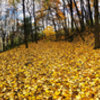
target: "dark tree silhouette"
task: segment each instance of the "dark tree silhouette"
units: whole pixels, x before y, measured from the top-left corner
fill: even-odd
[[[99,18],[99,0],[95,0],[94,2],[95,14],[95,49],[100,48],[100,31]]]
[[[22,3],[23,7],[23,11],[24,23],[24,40],[26,48],[28,48],[28,33],[26,31],[26,22],[25,17],[26,19],[25,10],[25,0],[22,0],[23,5]]]

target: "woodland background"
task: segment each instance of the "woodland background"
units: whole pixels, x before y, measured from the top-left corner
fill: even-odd
[[[28,42],[30,41],[34,42],[34,40],[37,44],[38,40],[40,40],[46,37],[47,38],[55,40],[60,40],[73,41],[74,37],[77,37],[79,34],[83,41],[85,41],[83,36],[86,32],[84,31],[89,31],[89,33],[93,33],[94,34],[95,42],[95,47],[93,48],[99,48],[100,46],[100,33],[99,35],[100,29],[99,31],[100,27],[100,1],[98,0],[4,0],[6,1],[1,0],[0,3],[0,8],[1,6],[0,13],[0,35],[1,39],[0,46],[1,47],[3,51],[7,50],[15,46],[25,43],[26,47],[28,47]]]

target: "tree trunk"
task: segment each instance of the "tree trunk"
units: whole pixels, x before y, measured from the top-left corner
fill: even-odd
[[[7,50],[6,49],[5,44],[5,33],[2,38],[3,46],[3,51]]]
[[[84,14],[84,18],[86,22],[86,25],[90,25],[89,24],[88,16],[86,15],[88,15],[86,11],[85,7],[83,8]]]
[[[24,23],[24,37],[25,47],[28,48],[28,33],[26,31],[26,23],[25,16],[26,18],[25,11],[25,0],[22,0],[23,4],[22,3],[23,7],[23,11]]]
[[[94,33],[95,37],[95,48],[94,46],[95,49],[100,48],[100,31],[99,18],[99,9],[98,4],[99,6],[99,1],[97,0],[94,1],[95,13],[95,35]]]
[[[80,0],[81,12],[81,31],[84,31],[85,27],[84,20],[84,1],[82,0]]]
[[[12,33],[10,39],[11,37],[11,47],[15,46],[14,45],[14,25],[12,28]]]
[[[73,32],[74,29],[74,24],[73,11],[72,0],[67,0],[67,1],[69,5],[71,17],[71,28]]]
[[[30,24],[31,34],[32,42],[34,42],[34,37],[32,27],[32,17],[30,12]]]
[[[90,20],[91,22],[91,26],[93,26],[93,20],[92,13],[90,5],[90,0],[87,0],[88,9],[89,13]],[[96,0],[94,0],[94,1],[95,1]]]
[[[83,3],[82,5],[83,1],[84,0],[81,0],[80,5],[81,3],[81,7],[82,17],[80,14],[75,0],[74,1],[74,2],[77,13],[79,20],[81,28],[81,31],[83,31],[85,26],[84,26],[83,13]]]

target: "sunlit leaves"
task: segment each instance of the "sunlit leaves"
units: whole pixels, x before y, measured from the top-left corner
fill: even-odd
[[[54,28],[51,26],[47,26],[43,31],[44,34],[46,34],[46,36],[54,35],[55,33]]]

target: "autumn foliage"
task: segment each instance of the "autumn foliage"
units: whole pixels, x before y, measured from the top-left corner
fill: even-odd
[[[46,36],[55,35],[55,32],[53,27],[51,26],[47,26],[43,31],[43,32]]]
[[[92,36],[86,38],[86,42],[84,44],[83,41],[77,42],[77,40],[71,43],[65,42],[44,42],[42,41],[37,44],[33,43],[30,43],[28,49],[25,49],[24,45],[21,46],[0,54],[0,100],[52,100],[99,100],[100,96],[100,50],[93,50],[93,44],[90,44],[89,38],[93,39],[92,38]]]

